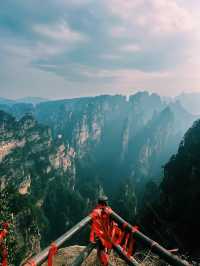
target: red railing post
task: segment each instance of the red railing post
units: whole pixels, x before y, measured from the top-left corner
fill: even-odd
[[[54,243],[56,242],[53,242],[50,247],[48,255],[48,266],[53,266],[53,258],[56,254],[58,249],[56,244]]]

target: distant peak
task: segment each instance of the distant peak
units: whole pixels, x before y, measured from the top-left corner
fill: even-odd
[[[16,100],[16,102],[21,103],[30,103],[34,105],[35,105],[42,102],[49,101],[48,99],[37,97],[33,97],[29,96],[27,97],[21,98]]]

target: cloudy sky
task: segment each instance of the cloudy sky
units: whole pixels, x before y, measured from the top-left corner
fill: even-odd
[[[181,92],[200,91],[200,55],[199,51],[200,43],[200,0],[44,0],[5,0],[0,3],[0,97],[17,98],[27,96],[37,96],[49,98],[67,98],[90,95],[109,94],[131,94],[138,90],[147,90],[159,93],[163,95],[175,95]]]

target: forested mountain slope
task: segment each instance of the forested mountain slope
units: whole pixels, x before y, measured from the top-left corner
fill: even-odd
[[[186,133],[183,140],[180,145],[177,154],[171,157],[171,158],[164,168],[164,178],[161,185],[162,192],[161,197],[161,206],[162,206],[164,215],[171,225],[172,223],[174,230],[185,247],[198,255],[200,251],[199,247],[200,229],[199,231],[200,218],[199,214],[200,198],[200,122],[198,119]]]

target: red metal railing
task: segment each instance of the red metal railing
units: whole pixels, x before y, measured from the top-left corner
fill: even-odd
[[[48,265],[52,266],[53,262],[53,258],[59,248],[76,233],[91,222],[90,242],[91,242],[75,260],[72,264],[74,266],[79,266],[96,246],[97,248],[97,254],[102,265],[108,265],[109,261],[109,250],[113,249],[130,265],[140,265],[133,256],[135,241],[140,241],[146,246],[150,248],[152,252],[156,253],[159,257],[167,262],[171,265],[178,266],[189,266],[190,264],[186,261],[181,259],[154,241],[149,238],[141,232],[139,231],[138,227],[129,224],[109,207],[104,205],[97,205],[90,215],[86,217],[64,234],[56,240],[49,246],[26,262],[23,266],[34,266],[41,265],[44,261],[48,261]]]

